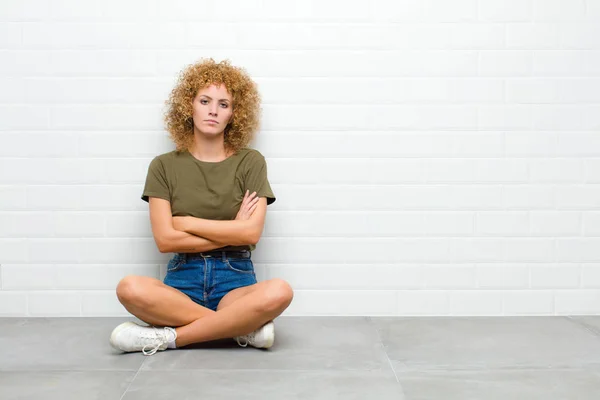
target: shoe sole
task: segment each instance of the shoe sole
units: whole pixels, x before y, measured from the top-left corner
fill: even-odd
[[[274,325],[271,321],[271,323],[268,323],[267,327],[270,339],[263,348],[269,348],[273,345],[274,341],[275,334],[274,329]]]
[[[130,321],[121,324],[116,327],[111,334],[110,340],[109,341],[112,347],[116,349],[122,351],[126,352],[120,348],[116,345],[116,338],[119,333],[132,325],[138,325]]]

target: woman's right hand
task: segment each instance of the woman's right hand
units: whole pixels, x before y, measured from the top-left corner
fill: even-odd
[[[259,197],[254,198],[252,197],[256,195],[256,191],[249,195],[249,191],[247,190],[244,196],[243,202],[242,203],[240,209],[237,214],[235,220],[246,220],[250,218],[254,211],[258,203]]]

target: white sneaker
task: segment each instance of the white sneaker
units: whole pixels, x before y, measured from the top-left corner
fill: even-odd
[[[257,348],[269,348],[273,345],[274,341],[274,336],[275,334],[273,321],[269,321],[268,323],[264,325],[260,328],[246,335],[242,336],[234,337],[239,346],[245,347],[249,344],[250,345]]]
[[[152,355],[161,350],[165,350],[170,342],[175,340],[177,336],[175,329],[169,327],[159,328],[152,326],[142,326],[133,322],[125,322],[116,327],[113,331],[110,338],[110,343],[113,348],[127,352],[142,351],[144,355]]]

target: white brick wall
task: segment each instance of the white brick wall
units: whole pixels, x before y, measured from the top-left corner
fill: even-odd
[[[88,2],[72,0],[3,0],[0,7],[0,316],[88,316],[127,315],[113,291],[120,278],[130,273],[161,278],[169,256],[158,252],[151,236],[147,205],[139,199],[150,159],[173,148],[162,126],[162,106],[180,69],[202,57],[226,58],[248,70],[258,83],[264,99],[262,129],[254,145],[268,158],[270,180],[279,200],[270,207],[265,231],[254,256],[259,279],[284,278],[296,289],[295,299],[285,315],[551,315],[600,313],[600,0],[375,0],[370,2],[343,0],[282,2],[274,0],[219,2],[141,0]]]

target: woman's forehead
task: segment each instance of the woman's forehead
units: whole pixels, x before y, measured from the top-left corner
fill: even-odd
[[[227,99],[231,100],[231,95],[224,84],[210,84],[209,86],[202,88],[198,91],[198,95],[206,95],[212,98],[216,98],[220,100],[223,99]]]

